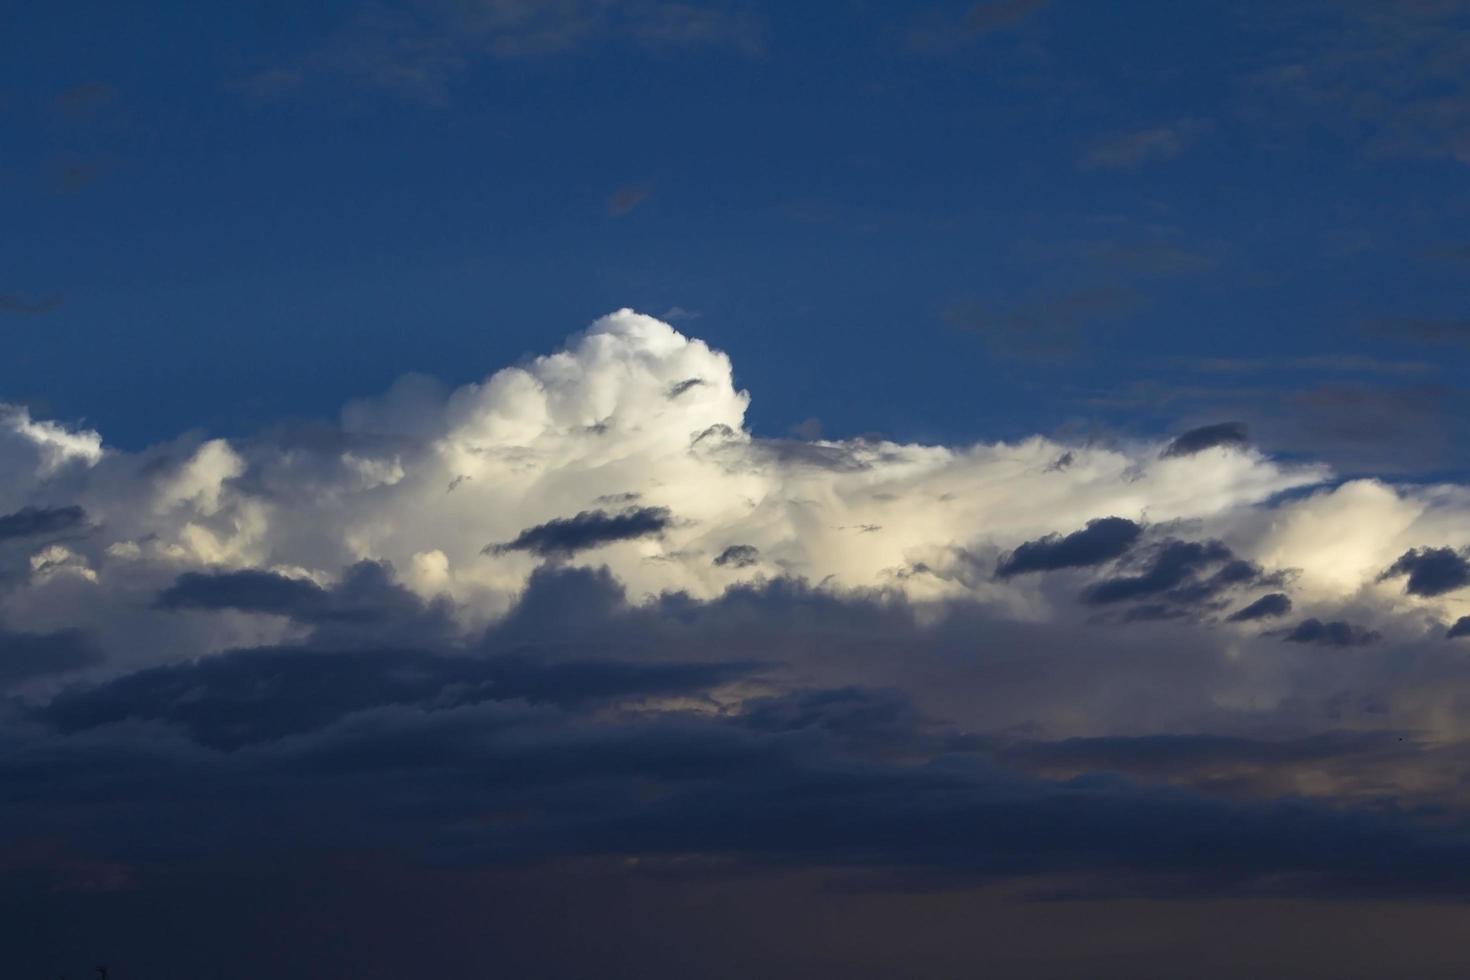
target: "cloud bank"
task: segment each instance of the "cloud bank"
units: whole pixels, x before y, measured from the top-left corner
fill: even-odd
[[[99,433],[35,418],[20,405],[0,410],[0,786],[0,828],[13,839],[60,835],[86,854],[127,863],[271,848],[392,847],[441,862],[500,863],[611,855],[722,860],[932,877],[1110,876],[1113,887],[1258,894],[1359,888],[1378,894],[1456,894],[1470,833],[1415,813],[1462,813],[1463,714],[1470,496],[1465,487],[1338,479],[1320,464],[1270,459],[1227,422],[1164,439],[1101,443],[1047,438],[959,446],[755,436],[728,356],[654,318],[624,309],[598,320],[560,349],[451,392],[420,376],[345,407],[337,422],[293,425],[240,441],[190,435],[134,453],[111,448]]]

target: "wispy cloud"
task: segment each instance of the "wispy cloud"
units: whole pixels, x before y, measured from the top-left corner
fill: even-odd
[[[278,98],[317,78],[337,78],[432,105],[445,103],[455,82],[482,60],[512,61],[561,55],[598,42],[617,43],[640,49],[701,48],[724,49],[751,56],[764,52],[765,24],[749,11],[656,0],[615,3],[608,0],[475,0],[465,3],[430,3],[406,7],[370,6],[341,24],[315,49],[293,62],[268,66],[238,82],[238,89],[258,98]]]
[[[1118,132],[1099,137],[1083,153],[1079,160],[1079,167],[1084,170],[1133,170],[1148,164],[1172,160],[1182,155],[1210,128],[1200,120],[1182,119],[1162,126]]]

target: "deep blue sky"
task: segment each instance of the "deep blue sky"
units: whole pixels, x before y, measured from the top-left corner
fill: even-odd
[[[566,334],[617,306],[686,313],[675,325],[731,353],[758,432],[778,435],[812,417],[832,436],[876,431],[908,440],[1008,437],[1063,427],[1154,433],[1221,419],[1245,419],[1271,449],[1324,455],[1348,468],[1422,471],[1456,465],[1470,278],[1470,73],[1445,24],[1463,25],[1463,7],[1443,3],[1245,2],[739,3],[641,13],[638,5],[421,2],[398,4],[13,3],[0,12],[0,331],[0,398],[99,427],[112,443],[134,447],[195,426],[230,436],[282,417],[323,415],[413,369],[461,383],[559,344]]]

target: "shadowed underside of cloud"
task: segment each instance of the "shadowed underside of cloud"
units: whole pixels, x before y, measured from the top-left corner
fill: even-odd
[[[156,608],[168,610],[210,610],[229,609],[285,615],[299,618],[313,614],[326,604],[327,592],[310,580],[289,578],[275,573],[257,570],[242,570],[222,573],[186,572],[154,600]]]
[[[1221,447],[1243,448],[1249,445],[1249,433],[1246,426],[1239,422],[1226,422],[1204,426],[1190,430],[1175,438],[1163,451],[1164,457],[1178,457],[1192,455],[1212,448]]]
[[[1408,550],[1380,575],[1380,581],[1407,575],[1405,590],[1408,594],[1426,597],[1433,597],[1452,592],[1470,585],[1470,561],[1465,554],[1450,548],[1425,548]]]
[[[1002,557],[996,568],[997,577],[1005,578],[1026,573],[1097,565],[1121,557],[1139,538],[1143,529],[1133,521],[1117,517],[1094,519],[1081,530],[1062,536],[1055,534],[1020,545],[1012,552]]]
[[[1172,593],[1179,600],[1193,602],[1208,599],[1230,586],[1247,583],[1259,576],[1259,570],[1249,563],[1236,560],[1230,549],[1218,540],[1201,542],[1168,540],[1154,546],[1139,574],[1118,576],[1095,582],[1083,592],[1082,601],[1094,605],[1104,605]],[[1216,566],[1222,566],[1214,576],[1203,580],[1197,578],[1200,573]]]
[[[1237,622],[1247,622],[1282,616],[1290,612],[1293,607],[1290,598],[1283,593],[1273,593],[1261,597],[1230,616],[1228,621]]]
[[[227,653],[190,664],[143,670],[93,688],[64,692],[34,715],[63,732],[80,732],[131,721],[158,722],[178,727],[192,739],[213,749],[232,750],[324,728],[355,713],[403,705],[447,711],[488,702],[520,701],[581,709],[624,698],[680,695],[700,691],[753,672],[754,663],[627,663],[615,661],[540,662],[520,656],[441,655],[399,650],[320,651],[300,648],[268,648]]]
[[[607,713],[609,703],[676,697],[685,701],[750,673],[751,665],[564,663],[385,651],[321,653],[283,648],[245,651],[138,673],[59,697],[10,732],[0,764],[0,828],[15,834],[63,826],[87,849],[145,859],[271,846],[410,847],[443,861],[472,864],[535,861],[575,855],[721,855],[734,861],[829,868],[926,869],[950,880],[1107,871],[1121,891],[1161,874],[1199,894],[1328,893],[1346,886],[1384,894],[1467,893],[1459,870],[1470,857],[1470,838],[1390,813],[1346,810],[1301,800],[1233,801],[1109,776],[1040,779],[1012,767],[1107,769],[1120,759],[1156,769],[1216,765],[1226,758],[1316,765],[1360,746],[1278,746],[1241,740],[1034,744],[1005,754],[1012,768],[997,768],[980,746],[927,734],[929,724],[899,692],[852,687],[766,696],[723,711],[678,709]]]
[[[753,546],[736,544],[729,546],[713,559],[713,565],[720,567],[743,568],[759,564],[759,550]]]
[[[1448,630],[1446,634],[1447,638],[1454,639],[1464,637],[1470,637],[1470,616],[1465,616],[1457,620]]]
[[[600,510],[580,512],[571,518],[559,518],[525,529],[511,542],[486,546],[485,554],[501,554],[517,551],[525,551],[544,557],[570,555],[616,542],[657,535],[673,523],[668,507],[633,507],[614,514]]]
[[[13,633],[0,628],[0,689],[39,678],[69,673],[101,664],[105,658],[92,638],[80,630],[73,629],[44,634],[28,633]]]
[[[1368,645],[1380,640],[1380,634],[1372,630],[1342,621],[1324,622],[1315,618],[1309,618],[1281,634],[1284,641],[1293,643],[1337,647],[1351,647]]]
[[[86,517],[85,511],[79,506],[72,505],[63,507],[49,508],[26,507],[12,514],[0,516],[0,541],[56,533],[72,529],[85,523]]]

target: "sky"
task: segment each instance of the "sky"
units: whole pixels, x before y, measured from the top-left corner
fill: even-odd
[[[1470,912],[1470,463],[1470,3],[1460,0],[733,2],[511,0],[196,3],[0,5],[0,918],[7,975],[177,976],[887,977],[1464,976]]]

